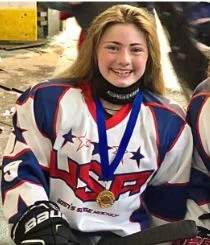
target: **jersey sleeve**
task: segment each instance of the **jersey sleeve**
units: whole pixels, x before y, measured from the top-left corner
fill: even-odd
[[[168,126],[161,127],[157,122],[159,143],[159,168],[157,172],[150,182],[148,187],[145,192],[145,203],[148,210],[151,215],[151,222],[153,226],[159,225],[184,219],[186,212],[186,207],[189,181],[190,175],[192,155],[193,146],[193,142],[191,130],[189,126],[184,119],[176,115],[173,115],[169,117],[165,114]],[[164,115],[161,114],[160,117]]]
[[[190,125],[191,125],[194,141],[194,145],[193,164],[190,183],[190,194],[188,202],[188,210],[186,218],[195,220],[198,225],[210,229],[210,218],[203,220],[199,219],[200,216],[207,213],[208,215],[210,212],[210,180],[209,176],[210,166],[210,139],[209,141],[210,133],[210,129],[209,125],[210,119],[210,91],[204,90],[208,92],[201,92],[199,89],[199,93],[194,95],[189,106],[188,111],[187,117]]]
[[[7,144],[3,158],[2,169],[2,177],[1,186],[3,210],[6,218],[11,225],[15,223],[28,206],[33,204],[35,201],[44,200],[48,200],[49,190],[49,184],[48,173],[50,158],[50,153],[52,149],[52,141],[47,132],[45,122],[46,112],[46,106],[42,104],[41,95],[33,89],[29,89],[20,96],[16,103],[16,110],[13,116],[13,125],[14,129]]]

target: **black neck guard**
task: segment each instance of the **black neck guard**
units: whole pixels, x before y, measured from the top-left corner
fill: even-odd
[[[105,100],[114,104],[123,104],[132,103],[136,95],[140,90],[141,83],[141,79],[136,82],[130,86],[128,87],[117,87],[108,82],[107,80],[103,78],[101,74],[99,74],[93,78],[93,92],[95,97],[104,99]]]

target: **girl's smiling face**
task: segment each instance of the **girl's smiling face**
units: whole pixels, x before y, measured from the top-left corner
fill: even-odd
[[[127,87],[133,84],[142,77],[145,71],[148,57],[148,51],[146,39],[145,34],[141,31],[133,24],[115,24],[107,29],[104,33],[99,44],[99,47],[97,51],[97,57],[98,67],[100,72],[105,79],[112,84],[117,87]]]

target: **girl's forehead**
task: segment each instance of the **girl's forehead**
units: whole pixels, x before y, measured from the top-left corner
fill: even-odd
[[[142,29],[140,27],[133,23],[116,23],[112,24],[106,28],[105,27],[105,32],[104,30],[103,35],[111,32],[115,32],[118,31],[127,29],[125,30],[130,31],[131,31],[135,29],[138,33],[138,31],[141,32],[142,32]]]
[[[145,43],[146,41],[146,37],[144,32],[134,24],[113,24],[113,25],[107,28],[104,32],[101,37],[100,43],[113,42],[125,42],[123,41],[130,42]]]

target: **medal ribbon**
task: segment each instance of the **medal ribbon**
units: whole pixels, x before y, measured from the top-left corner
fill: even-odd
[[[106,132],[105,119],[105,115],[103,107],[101,102],[99,98],[96,101],[97,125],[98,132],[99,138],[99,152],[102,168],[102,172],[103,180],[107,181],[112,179],[114,172],[118,166],[126,150],[127,146],[129,142],[135,126],[139,112],[140,112],[143,96],[142,92],[138,92],[136,96],[132,105],[132,109],[130,115],[125,131],[122,138],[116,155],[111,164],[109,164],[108,149],[107,136]]]

